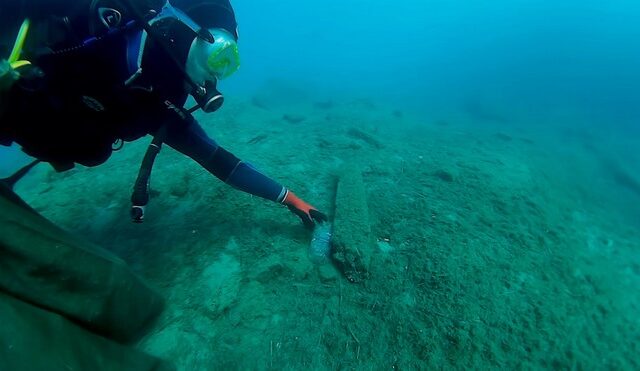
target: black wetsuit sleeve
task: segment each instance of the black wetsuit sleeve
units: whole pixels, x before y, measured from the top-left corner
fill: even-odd
[[[233,154],[220,146],[211,138],[207,135],[203,129],[194,119],[189,122],[172,121],[164,127],[164,142],[176,150],[188,156],[197,162],[210,173],[226,183],[237,189],[250,194],[273,201],[278,201],[284,191],[283,186],[265,175],[249,164],[241,160]]]

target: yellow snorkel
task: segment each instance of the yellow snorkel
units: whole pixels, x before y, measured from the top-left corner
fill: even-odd
[[[8,59],[0,58],[0,117],[4,114],[7,104],[7,100],[5,94],[9,92],[14,84],[20,77],[20,75],[17,69],[31,64],[29,61],[20,59],[30,24],[29,20],[25,19],[22,24],[10,55]]]
[[[8,60],[11,68],[16,69],[31,64],[28,60],[19,60],[26,38],[30,25],[30,21],[27,19],[25,19],[22,24],[18,33],[16,40],[11,53]]]
[[[27,18],[22,24],[8,60],[0,59],[0,93],[4,92],[9,90],[15,81],[19,79],[20,75],[17,69],[31,64],[29,61],[20,59],[28,31],[30,26],[30,22]]]

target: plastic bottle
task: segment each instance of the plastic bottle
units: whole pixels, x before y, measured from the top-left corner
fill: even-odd
[[[324,223],[316,225],[314,229],[308,252],[310,260],[315,264],[324,264],[328,262],[330,257],[331,251],[332,225],[325,221]]]

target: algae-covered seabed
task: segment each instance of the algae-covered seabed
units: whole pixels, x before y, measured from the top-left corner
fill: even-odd
[[[473,116],[473,111],[447,117],[412,116],[367,99],[342,101],[265,91],[246,101],[230,97],[221,113],[200,118],[206,129],[220,144],[288,186],[321,209],[332,213],[337,176],[344,164],[356,165],[362,171],[375,250],[369,280],[362,284],[350,284],[330,266],[315,267],[306,256],[311,234],[283,207],[235,191],[168,147],[159,155],[152,179],[153,196],[144,225],[133,225],[128,218],[130,192],[148,139],[127,145],[104,166],[58,174],[41,165],[16,189],[29,203],[51,220],[117,253],[167,297],[168,307],[157,326],[138,346],[175,363],[180,370],[231,369],[394,369],[467,368],[640,369],[640,293],[640,218],[637,205],[640,200],[640,186],[634,182],[634,142],[590,132],[581,123],[553,122],[538,125]]]

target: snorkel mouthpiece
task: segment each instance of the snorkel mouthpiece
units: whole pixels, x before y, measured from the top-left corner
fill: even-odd
[[[199,109],[206,113],[211,113],[216,111],[222,106],[224,102],[224,98],[222,94],[217,90],[216,83],[211,81],[206,81],[205,84],[204,89],[206,93],[202,95],[195,95],[193,96],[197,104],[195,107],[191,108],[188,112],[191,113]]]

